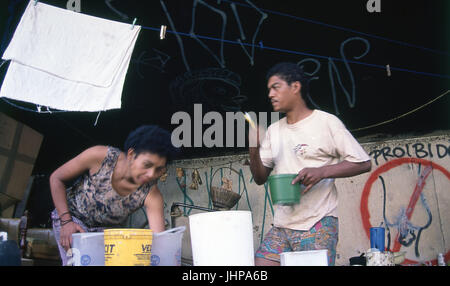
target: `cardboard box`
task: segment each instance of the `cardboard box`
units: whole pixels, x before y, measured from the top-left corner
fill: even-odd
[[[36,159],[38,155],[43,138],[41,134],[27,126],[0,112],[0,213],[10,207],[19,202],[23,199],[34,165]]]
[[[19,227],[20,219],[16,219],[0,218],[0,231],[3,231],[8,233],[8,240],[13,240],[17,242],[19,241]]]
[[[25,254],[27,258],[37,259],[56,260],[60,260],[60,256],[58,246],[56,241],[54,235],[53,229],[46,228],[46,229],[32,228],[27,230],[27,250]]]

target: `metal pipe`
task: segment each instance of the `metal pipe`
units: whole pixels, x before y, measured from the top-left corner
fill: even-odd
[[[184,204],[186,203],[175,202],[177,203],[173,203],[171,207],[171,213],[173,213],[175,207],[180,206],[190,208],[197,209],[199,210],[211,212],[216,211],[216,210],[208,208],[198,206],[194,205]]]
[[[187,204],[183,203],[175,202],[177,203],[173,203],[171,207],[171,224],[173,228],[175,224],[175,217],[177,217],[173,215],[174,213],[174,209],[179,206],[196,209],[209,212],[213,212],[217,210],[215,210],[203,207],[192,205]]]

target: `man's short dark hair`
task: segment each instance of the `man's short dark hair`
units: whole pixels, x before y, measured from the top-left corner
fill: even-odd
[[[167,162],[168,163],[174,159],[180,153],[179,149],[173,146],[171,140],[171,135],[168,131],[161,128],[155,125],[143,125],[138,128],[130,133],[124,144],[124,151],[127,152],[130,148],[134,149],[136,156],[142,153],[149,152],[166,158]]]
[[[309,83],[310,79],[304,72],[302,68],[295,63],[287,62],[281,62],[272,67],[267,73],[266,78],[266,82],[273,76],[277,76],[288,83],[290,86],[294,82],[298,81],[301,85],[301,90],[300,90],[302,98],[304,99],[309,109],[315,109],[309,99]]]

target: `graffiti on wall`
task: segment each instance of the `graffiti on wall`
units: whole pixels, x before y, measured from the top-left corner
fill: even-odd
[[[386,230],[386,249],[395,252],[407,250],[407,256],[403,264],[437,264],[436,258],[428,260],[430,256],[436,257],[432,249],[432,244],[439,244],[434,249],[438,250],[445,241],[442,237],[442,230],[441,225],[446,223],[439,215],[439,211],[436,206],[436,197],[437,179],[443,187],[450,186],[450,173],[441,161],[450,156],[449,147],[441,142],[436,143],[418,142],[410,143],[406,142],[395,145],[379,145],[369,153],[374,163],[374,167],[367,180],[360,184],[361,194],[360,200],[353,203],[359,204],[361,216],[362,226],[360,234],[370,240],[370,227],[379,226],[381,222]],[[216,173],[216,181],[220,182],[222,177],[229,177],[235,182],[233,191],[243,194],[239,202],[233,209],[246,209],[251,210],[255,223],[255,230],[261,242],[267,228],[268,218],[273,210],[268,184],[261,186],[255,184],[244,164],[239,163],[235,168],[238,174],[231,177],[217,167],[210,167],[208,163],[202,169],[201,180],[206,183],[203,187],[208,197],[195,195],[198,190],[189,189],[189,171],[177,180],[179,189],[186,203],[213,208],[210,186],[215,185],[212,179]],[[189,216],[190,210],[185,208],[184,215]],[[445,254],[446,261],[450,258],[450,251]],[[404,184],[397,179],[400,174],[403,178]],[[440,159],[439,164],[430,160]],[[342,238],[349,234],[341,233]],[[255,200],[255,194],[259,199]]]
[[[370,228],[376,226],[371,220],[371,211],[369,207],[369,198],[371,194],[380,191],[375,185],[381,186],[382,198],[382,203],[378,205],[382,212],[382,221],[387,233],[386,249],[397,253],[402,248],[413,248],[415,259],[405,259],[404,264],[416,264],[423,260],[420,246],[423,240],[423,236],[433,223],[440,223],[438,219],[434,221],[429,200],[433,198],[424,192],[426,185],[435,188],[433,184],[436,176],[440,174],[450,182],[450,172],[444,167],[427,159],[437,158],[441,159],[450,156],[449,147],[442,144],[419,143],[405,144],[401,146],[389,147],[383,147],[370,152],[377,169],[372,172],[364,187],[361,199],[360,207],[363,226],[367,236],[370,240]],[[412,190],[400,190],[392,184],[387,183],[387,178],[403,174],[405,166],[408,170],[417,170]],[[400,191],[404,196],[403,205],[394,210],[389,209],[396,214],[390,217],[386,214],[389,207],[389,195]],[[421,215],[420,222],[413,219],[413,214],[418,211]],[[425,263],[436,264],[436,258]],[[447,261],[450,256],[450,251],[445,254]],[[384,159],[385,163],[381,164],[379,159]],[[397,186],[399,182],[394,181]]]
[[[213,6],[202,0],[193,0],[193,6],[191,16],[191,27],[189,33],[190,37],[194,39],[217,63],[222,68],[226,68],[226,63],[224,50],[225,36],[228,20],[228,15],[223,9]],[[246,40],[245,23],[242,21],[235,3],[219,3],[219,6],[230,5],[233,16],[237,24],[239,35],[238,41],[244,53],[249,59],[251,65],[254,65],[255,44],[263,23],[269,16],[250,1],[246,0],[245,2],[260,16],[255,18],[258,22],[257,26],[253,32],[251,38],[252,40],[250,53],[242,43],[242,40]],[[219,18],[221,22],[219,34],[220,38],[220,46],[218,52],[214,52],[210,46],[206,44],[196,32],[198,16],[198,14],[207,12],[205,13],[215,15]],[[169,22],[171,28],[175,33],[180,49],[183,62],[187,71],[191,70],[182,39],[177,31],[172,18],[164,1],[160,0],[161,6]],[[199,7],[207,8],[205,9],[199,9]]]
[[[386,161],[390,159],[408,157],[413,157],[421,159],[425,157],[442,159],[446,157],[450,157],[450,147],[443,144],[437,144],[425,143],[418,142],[413,144],[405,144],[401,146],[391,147],[387,146],[380,149],[376,149],[371,151],[369,155],[373,157],[373,161],[378,167],[380,157]]]
[[[360,37],[351,37],[342,42],[340,48],[341,59],[337,59],[330,57],[327,58],[328,64],[328,72],[331,88],[333,104],[336,116],[340,114],[337,102],[337,89],[334,77],[336,77],[338,84],[345,96],[349,107],[354,108],[356,103],[356,85],[353,72],[349,64],[351,62],[345,52],[345,46],[352,42],[362,42],[365,46],[365,50],[358,56],[353,56],[354,59],[360,59],[368,54],[370,50],[370,44],[368,40]],[[305,62],[313,62],[316,66],[314,71],[306,74],[311,76],[310,82],[320,78],[315,75],[320,71],[321,65],[319,61],[313,58],[306,58],[297,63],[302,67]],[[350,81],[350,91],[344,85],[341,74],[335,63],[338,60],[343,62],[348,73],[348,77]],[[320,109],[320,108],[312,99],[309,93],[308,97],[314,107]]]

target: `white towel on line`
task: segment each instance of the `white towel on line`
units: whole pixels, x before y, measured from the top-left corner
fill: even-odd
[[[101,111],[111,109],[117,109],[121,107],[121,98],[123,86],[133,50],[141,27],[136,24],[132,30],[131,24],[116,22],[74,12],[38,2],[35,7],[34,1],[30,1],[2,58],[11,61],[0,92],[0,96],[50,107],[56,109],[72,111]]]

